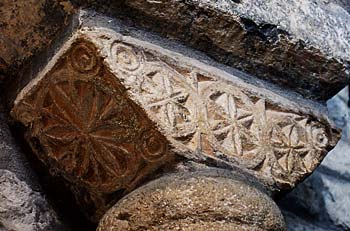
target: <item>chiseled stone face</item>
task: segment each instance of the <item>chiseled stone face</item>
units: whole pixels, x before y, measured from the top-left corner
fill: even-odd
[[[169,165],[173,163],[172,156],[176,154],[198,162],[230,167],[236,166],[254,175],[272,188],[277,187],[287,189],[292,187],[313,171],[338,139],[338,132],[334,130],[323,115],[310,107],[291,101],[264,88],[254,86],[245,82],[233,75],[161,47],[102,28],[83,28],[69,40],[36,78],[24,88],[17,98],[11,115],[27,127],[27,140],[40,159],[59,172],[71,183],[84,186],[92,193],[111,193],[120,189],[133,188],[138,182],[152,171],[165,163]]]
[[[290,188],[314,170],[326,154],[335,144],[338,134],[322,115],[265,89],[245,83],[238,78],[227,73],[165,49],[133,38],[127,37],[110,30],[85,28],[75,34],[39,75],[21,93],[16,100],[12,113],[13,117],[24,124],[28,129],[28,140],[41,159],[58,169],[71,181],[79,182],[97,191],[110,192],[129,184],[151,169],[162,164],[171,152],[198,161],[212,160],[245,169],[272,186],[276,185],[282,188]]]
[[[17,104],[13,111],[13,115],[25,125],[30,127],[28,139],[32,147],[42,160],[47,161],[62,172],[68,180],[83,184],[96,191],[110,193],[121,187],[126,187],[139,177],[147,172],[149,168],[160,164],[168,155],[168,143],[164,136],[155,129],[154,125],[137,105],[128,98],[125,89],[116,76],[108,71],[94,45],[86,40],[77,40],[71,46],[56,62],[51,70],[29,90]]]

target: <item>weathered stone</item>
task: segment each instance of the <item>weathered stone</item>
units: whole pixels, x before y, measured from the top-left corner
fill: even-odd
[[[157,32],[165,36],[181,40],[195,48],[203,51],[222,63],[228,64],[252,74],[260,78],[267,79],[275,83],[294,90],[300,93],[305,97],[321,100],[329,99],[349,82],[349,46],[350,14],[340,6],[331,1],[301,0],[270,0],[242,1],[220,0],[213,1],[203,0],[172,0],[168,1],[130,0],[128,1],[118,1],[114,8],[109,4],[107,9],[119,17],[123,15],[140,25]],[[98,4],[94,7],[105,8],[106,4]]]
[[[94,198],[90,199],[97,203],[95,194],[110,194],[122,189],[132,190],[140,180],[166,162],[169,162],[172,156],[168,146],[168,142],[155,127],[151,121],[137,105],[127,97],[124,87],[120,83],[105,66],[95,47],[92,43],[77,39],[64,56],[60,57],[54,68],[47,73],[45,77],[28,96],[17,113],[22,118],[25,125],[33,125],[28,140],[32,148],[38,155],[41,160],[52,166],[66,177],[68,181],[76,183],[77,187],[83,186],[88,188]]]
[[[326,4],[333,3],[337,4],[341,6],[349,12],[350,12],[350,5],[349,1],[345,0],[324,0],[324,1]]]
[[[171,171],[181,163],[195,163],[239,172],[262,183],[270,196],[279,191],[292,189],[315,169],[329,150],[333,148],[339,137],[339,132],[327,118],[326,108],[321,104],[349,81],[349,14],[345,9],[349,5],[341,0],[317,2],[313,0],[299,1],[227,1],[186,0],[154,1],[142,0],[116,1],[106,12],[113,12],[123,19],[129,18],[137,24],[181,41],[205,52],[216,60],[255,75],[260,80],[213,61],[204,55],[177,43],[134,28],[130,25],[89,12],[79,15],[79,29],[58,49],[48,50],[60,30],[77,21],[66,21],[73,7],[69,1],[4,1],[5,18],[0,21],[0,41],[0,75],[8,74],[11,69],[41,51],[45,53],[37,60],[31,59],[29,67],[22,69],[15,81],[11,81],[9,103],[13,103],[12,117],[24,126],[26,139],[37,156],[50,170],[53,175],[62,177],[89,218],[96,222],[113,203],[140,185]],[[269,197],[254,185],[230,176],[194,174],[170,175],[142,187],[120,201],[102,220],[100,229],[141,230],[139,228],[161,230],[185,229],[232,230],[284,230],[284,225],[278,210]],[[3,226],[36,230],[50,224],[50,205],[39,219],[28,211],[39,211],[35,205],[47,202],[25,184],[20,174],[5,171],[1,170],[0,195],[6,197]],[[323,204],[315,204],[316,211],[325,208],[334,214],[318,217],[347,228],[346,218],[335,223],[347,202],[345,198],[339,204],[326,199]],[[75,5],[93,6],[97,9],[110,7],[109,1],[99,0],[86,1],[72,0]],[[345,187],[334,187],[326,192],[340,199]],[[332,178],[323,177],[321,185],[330,186],[333,182]],[[13,192],[24,195],[17,200],[11,199]],[[15,163],[15,160],[0,160],[0,164]],[[16,202],[29,204],[21,210]],[[304,27],[295,26],[304,20],[308,20]],[[44,65],[40,73],[35,72],[38,65]],[[25,10],[28,4],[32,4],[28,14]],[[208,195],[204,200],[198,194]],[[289,221],[297,218],[289,215]],[[163,201],[170,202],[162,207]],[[189,206],[181,207],[188,202]]]
[[[20,119],[26,126],[32,124],[31,136],[39,141],[40,146],[36,147],[35,140],[31,141],[33,150],[39,148],[38,152],[48,153],[50,157],[57,161],[58,168],[80,181],[87,186],[97,190],[109,192],[123,185],[124,181],[130,183],[137,172],[143,168],[150,169],[167,159],[164,155],[168,154],[168,144],[164,137],[157,131],[152,123],[132,101],[128,99],[124,88],[102,63],[102,59],[98,55],[93,44],[85,40],[77,40],[56,65],[32,91],[23,93],[28,95],[17,112]],[[137,145],[132,144],[138,140]],[[124,176],[120,179],[116,179],[120,176]]]
[[[6,117],[1,112],[0,117],[0,230],[23,231],[37,231],[41,230],[54,231],[59,231],[68,230],[66,225],[61,220],[52,207],[39,185],[38,180],[33,171],[29,166],[29,162],[14,141],[10,133],[7,125],[5,121]]]
[[[2,5],[2,10],[0,46],[0,74],[9,68],[47,47],[62,29],[68,26],[69,15],[76,8],[80,6],[89,7],[115,14],[119,17],[128,17],[138,24],[158,32],[164,35],[181,40],[200,50],[204,51],[217,60],[248,72],[256,76],[293,89],[302,94],[304,97],[325,100],[336,94],[349,80],[349,35],[350,15],[345,9],[349,9],[349,4],[342,0],[326,1],[307,0],[302,2],[298,1],[277,0],[263,1],[232,1],[228,0],[212,1],[203,0],[179,1],[153,1],[143,0],[115,1],[112,5],[109,1],[101,0],[81,1],[77,0],[67,1],[53,1],[43,0],[34,2],[21,0],[11,1],[6,0]]]
[[[288,231],[331,231],[329,230],[336,231],[343,231],[336,227],[328,224],[322,223],[322,225],[318,224],[317,223],[308,221],[308,218],[305,219],[304,215],[302,216],[298,216],[294,213],[289,212],[284,210],[283,214],[287,223]],[[289,203],[294,203],[296,202],[292,201]]]
[[[324,160],[319,168],[304,182],[298,186],[290,193],[283,198],[279,203],[284,212],[288,226],[290,231],[313,230],[350,230],[350,216],[349,212],[350,202],[348,195],[350,191],[350,173],[349,169],[350,163],[349,153],[350,147],[350,127],[348,122],[350,117],[348,104],[349,100],[349,90],[346,88],[335,97],[328,102],[330,112],[330,117],[335,120],[336,124],[343,129],[342,139]]]
[[[19,180],[24,181],[35,191],[39,191],[40,187],[38,181],[34,172],[30,166],[29,167],[29,162],[27,158],[13,138],[9,128],[6,122],[8,118],[2,110],[3,110],[2,106],[0,105],[1,110],[0,115],[0,169],[8,170],[14,173]]]
[[[1,16],[0,21],[0,77],[4,78],[5,76],[12,77],[15,68],[19,66],[26,60],[36,54],[43,51],[55,40],[58,34],[62,33],[64,29],[69,23],[69,15],[73,13],[73,9],[70,5],[69,1],[53,0],[2,0],[0,3],[0,12]],[[13,81],[13,79],[7,79],[7,81]]]
[[[79,202],[90,217],[96,221],[113,201],[132,190],[159,169],[170,168],[181,160],[190,160],[208,165],[229,169],[240,169],[249,175],[255,176],[272,191],[290,189],[307,176],[316,168],[325,155],[337,142],[339,133],[328,120],[324,106],[277,88],[214,62],[207,62],[207,58],[168,41],[166,46],[157,36],[123,25],[111,19],[93,15],[93,21],[85,18],[90,16],[84,13],[80,19],[83,23],[80,28],[21,92],[16,99],[11,113],[14,118],[25,126],[27,140],[36,154],[52,171],[62,175],[73,190]],[[191,58],[194,53],[197,59]]]
[[[106,214],[100,222],[98,231],[121,230],[125,231],[148,230],[217,230],[230,231],[237,230],[254,230],[258,231],[267,230],[275,231],[286,230],[283,218],[277,207],[271,199],[271,198],[254,186],[235,178],[230,178],[228,173],[211,169],[204,173],[199,172],[169,175],[156,180],[134,191],[121,200],[111,209]]]
[[[347,196],[350,189],[349,179],[345,177],[342,177],[333,172],[329,173],[322,170],[322,165],[314,174],[289,194],[280,201],[278,202],[284,213],[290,231],[296,231],[307,230],[314,231],[322,229],[338,231],[345,230],[349,230],[349,200]]]
[[[59,221],[55,212],[48,203],[44,196],[38,192],[32,190],[25,182],[18,179],[15,174],[7,170],[0,169],[0,227],[2,226],[5,230],[18,231],[26,230],[27,231],[58,231],[69,230]]]

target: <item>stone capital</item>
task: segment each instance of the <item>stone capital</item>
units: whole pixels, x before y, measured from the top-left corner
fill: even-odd
[[[116,21],[109,26],[110,19],[102,17],[96,24],[82,22],[81,26],[61,47],[47,64],[29,82],[21,91],[14,102],[11,114],[13,118],[24,126],[26,139],[39,159],[57,174],[61,175],[72,190],[78,201],[91,219],[97,221],[112,204],[142,184],[167,172],[173,172],[180,163],[193,162],[203,166],[219,168],[245,175],[257,181],[265,187],[269,196],[283,190],[289,190],[306,177],[318,166],[328,151],[334,147],[339,138],[339,132],[328,119],[325,106],[273,85],[217,63],[180,45],[176,46],[171,41],[166,45],[157,36],[125,25]],[[240,186],[232,181],[232,188]],[[233,196],[243,192],[230,192]]]

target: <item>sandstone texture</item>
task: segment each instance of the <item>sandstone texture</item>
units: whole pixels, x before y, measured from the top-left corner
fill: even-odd
[[[340,129],[328,117],[325,102],[349,82],[349,57],[350,23],[349,5],[345,1],[285,0],[254,1],[242,0],[161,0],[157,1],[143,0],[114,1],[100,0],[83,1],[39,0],[34,1],[6,0],[0,3],[0,11],[4,16],[0,21],[0,77],[5,78],[3,98],[11,119],[35,156],[48,170],[50,174],[72,192],[81,209],[92,222],[96,223],[101,219],[98,230],[286,230],[281,214],[271,198],[281,192],[293,189],[316,169],[328,152],[334,148],[340,137]],[[4,117],[4,152],[0,154],[0,230],[65,230],[50,205],[23,155],[14,146],[7,129]],[[336,164],[334,160],[319,169],[306,183],[280,201],[290,227],[298,231],[308,227],[331,227],[348,229],[349,224],[346,207],[349,199],[341,197],[349,188],[332,180],[336,176],[346,183],[348,173],[346,161]],[[209,169],[203,171],[193,168],[191,173],[166,174],[190,163]],[[344,137],[334,153],[345,153]],[[293,207],[283,207],[288,200],[298,201]],[[300,208],[312,217],[293,213]],[[227,172],[243,174],[247,180]],[[311,202],[311,213],[306,207]],[[81,6],[88,9],[76,11]]]
[[[350,203],[349,195],[350,191],[350,173],[349,169],[350,163],[350,157],[349,155],[350,145],[349,106],[348,107],[349,97],[348,88],[346,88],[335,97],[328,102],[328,106],[331,118],[334,119],[338,126],[343,128],[343,135],[341,140],[336,147],[325,159],[317,170],[304,182],[298,186],[289,194],[279,202],[287,221],[288,226],[290,231],[299,231],[306,230],[310,231],[317,230],[333,230],[335,231],[350,230],[350,215],[349,211]]]
[[[1,13],[0,24],[0,84],[4,80],[12,82],[18,69],[23,63],[41,52],[48,48],[57,37],[63,37],[62,35],[65,27],[70,23],[69,19],[69,15],[73,13],[73,9],[69,1],[51,0],[2,0],[0,3],[0,15]]]
[[[212,174],[210,169],[208,173],[197,173],[173,174],[159,179],[145,185],[131,193],[121,200],[111,209],[106,214],[100,222],[98,231],[121,230],[125,231],[148,230],[218,230],[228,231],[241,230],[254,230],[258,231],[267,230],[275,231],[286,230],[284,224],[283,218],[277,207],[269,197],[257,188],[242,181],[235,179],[231,179],[226,176],[216,173]]]

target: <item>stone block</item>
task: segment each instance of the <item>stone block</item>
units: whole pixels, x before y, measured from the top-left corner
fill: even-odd
[[[106,10],[106,4],[96,4],[95,8],[109,13],[119,17],[127,18],[138,25],[149,29],[170,38],[178,40],[204,52],[220,62],[224,63],[249,73],[259,78],[268,80],[285,88],[292,89],[308,98],[324,101],[330,98],[348,84],[350,75],[349,70],[349,46],[350,14],[346,10],[349,5],[342,0],[337,1],[297,0],[257,0],[253,1],[245,0],[240,1],[224,0],[213,1],[205,0],[166,0],[153,1],[145,0],[130,0],[108,5]]]
[[[56,213],[52,208],[45,197],[39,192],[35,191],[25,182],[18,179],[15,173],[0,168],[0,229],[18,231],[24,230],[29,231],[40,231],[44,230],[49,231],[58,231],[69,230],[59,219]]]
[[[278,202],[285,216],[288,226],[291,231],[312,230],[331,230],[338,231],[350,229],[350,215],[349,213],[350,201],[348,196],[350,191],[350,172],[349,168],[350,164],[349,152],[350,148],[350,143],[349,108],[348,104],[349,100],[349,89],[345,88],[332,99],[328,103],[328,107],[330,112],[330,117],[335,121],[338,126],[343,128],[342,138],[337,145],[327,156],[319,167],[315,171],[312,175],[299,185],[291,192],[286,195]]]
[[[238,169],[258,179],[273,192],[291,189],[314,170],[329,150],[333,148],[339,137],[339,132],[327,118],[325,107],[313,101],[307,100],[289,92],[283,92],[272,86],[261,81],[249,78],[233,69],[191,58],[191,49],[182,54],[170,46],[165,46],[151,34],[129,27],[107,18],[100,18],[82,24],[80,29],[68,40],[47,64],[18,95],[11,113],[14,119],[22,123],[26,129],[26,139],[38,157],[54,172],[63,176],[90,217],[97,220],[114,200],[137,187],[159,169],[170,168],[180,161],[189,160],[207,165],[234,170]],[[87,16],[82,14],[81,22]]]

